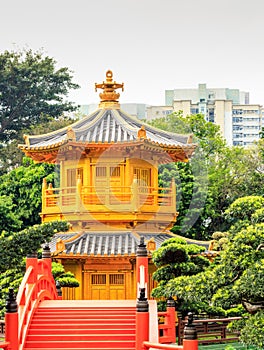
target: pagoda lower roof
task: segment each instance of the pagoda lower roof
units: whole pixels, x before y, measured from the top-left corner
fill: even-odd
[[[138,244],[140,243],[140,237],[144,237],[145,243],[150,240],[154,241],[157,250],[165,240],[174,237],[180,237],[170,232],[164,233],[155,232],[149,233],[145,233],[129,231],[122,232],[118,231],[119,232],[103,232],[63,233],[59,233],[54,236],[50,244],[51,251],[53,256],[76,257],[80,257],[95,256],[99,257],[120,256],[135,256]],[[204,241],[195,241],[186,239],[187,243],[192,244],[197,244],[203,246],[208,249],[210,242]],[[63,242],[63,249],[57,249],[57,240]]]
[[[50,133],[39,135],[25,135],[25,144],[19,146],[25,153],[51,151],[60,147],[70,142],[76,143],[90,147],[97,144],[131,144],[138,142],[138,140],[143,140],[150,144],[163,147],[163,148],[172,150],[182,148],[189,156],[193,151],[195,147],[192,143],[192,135],[177,134],[161,130],[153,127],[139,120],[119,109],[99,109],[94,112],[69,126]]]

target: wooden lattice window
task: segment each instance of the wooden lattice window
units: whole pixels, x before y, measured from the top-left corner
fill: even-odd
[[[151,185],[151,169],[134,168],[134,174],[136,178],[138,181],[139,186],[146,187],[152,186]]]
[[[95,285],[105,285],[106,283],[106,274],[93,274],[92,277],[92,284]]]
[[[72,187],[76,186],[77,180],[79,177],[81,180],[82,185],[83,183],[83,168],[75,168],[71,169],[67,169],[67,185],[68,187]]]
[[[76,170],[75,168],[73,169],[67,169],[67,186],[70,187],[75,186],[76,184]]]
[[[121,171],[120,172],[120,167],[110,167],[110,176],[113,177],[120,177]]]
[[[102,166],[97,166],[96,169],[96,177],[106,177],[107,169],[106,167]]]
[[[124,274],[110,274],[109,277],[109,281],[110,285],[123,285],[124,283]]]

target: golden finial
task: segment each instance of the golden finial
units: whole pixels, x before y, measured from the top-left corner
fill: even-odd
[[[124,91],[124,84],[117,83],[111,78],[113,78],[113,74],[111,70],[106,71],[106,83],[104,80],[102,84],[95,83],[95,90],[96,92],[99,87],[99,89],[103,89],[103,92],[99,94],[101,101],[99,105],[99,108],[109,108],[107,107],[115,108],[119,108],[120,106],[118,102],[118,100],[120,96],[121,95],[114,90],[117,89],[122,88],[122,91]]]

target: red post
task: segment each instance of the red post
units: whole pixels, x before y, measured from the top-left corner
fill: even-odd
[[[137,301],[136,308],[136,350],[140,350],[145,349],[143,342],[149,340],[149,307],[148,302],[146,297],[145,299],[145,290],[143,287],[140,292],[140,296]]]
[[[26,269],[28,269],[31,265],[33,268],[33,273],[29,276],[28,283],[33,284],[36,282],[38,273],[37,269],[38,265],[37,253],[31,253],[33,254],[28,254],[26,258]]]
[[[44,259],[46,261],[47,265],[47,269],[46,273],[48,276],[52,276],[52,267],[51,254],[50,249],[48,245],[45,245],[42,252],[42,259]]]
[[[183,350],[198,350],[198,342],[197,338],[196,340],[191,340],[183,339]]]
[[[148,294],[148,290],[147,286],[148,280],[148,258],[146,246],[144,242],[144,237],[140,237],[140,244],[138,245],[136,263],[136,271],[137,291],[137,297],[139,297],[139,289],[145,288],[145,293],[147,297]]]
[[[57,295],[58,300],[62,300],[62,292],[60,284],[60,283],[57,279],[56,283],[56,287]]]
[[[176,326],[175,307],[175,302],[173,298],[169,298],[167,301],[167,313],[168,315],[170,328],[168,330],[168,335],[170,338],[172,343],[176,343]]]
[[[184,329],[183,349],[184,350],[198,350],[198,342],[196,329],[194,324],[193,323],[193,315],[190,311],[188,314],[188,322]]]
[[[136,263],[137,284],[137,288],[138,296],[136,307],[136,350],[141,350],[145,349],[143,342],[149,340],[149,307],[147,298],[145,295],[147,289],[148,273],[148,261],[146,245],[144,243],[144,239],[142,236],[140,239],[140,244],[138,245]]]
[[[9,344],[9,349],[14,350],[18,350],[18,308],[17,303],[15,297],[13,288],[9,288],[9,291],[7,300],[6,304],[5,325],[5,341],[10,343]]]

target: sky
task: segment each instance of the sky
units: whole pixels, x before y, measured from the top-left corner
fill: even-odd
[[[58,67],[68,67],[73,73],[73,82],[80,84],[80,89],[70,92],[68,99],[79,104],[99,103],[98,93],[95,92],[94,84],[102,82],[108,69],[112,69],[116,82],[124,83],[124,90],[120,97],[120,103],[144,103],[152,105],[165,105],[165,90],[180,88],[197,88],[199,83],[206,83],[208,88],[236,88],[250,93],[250,103],[264,104],[264,2],[260,0],[142,0],[22,0],[10,0],[1,2],[0,39],[0,52],[7,50],[19,50],[25,48],[36,50],[42,49],[45,55],[55,58]]]

